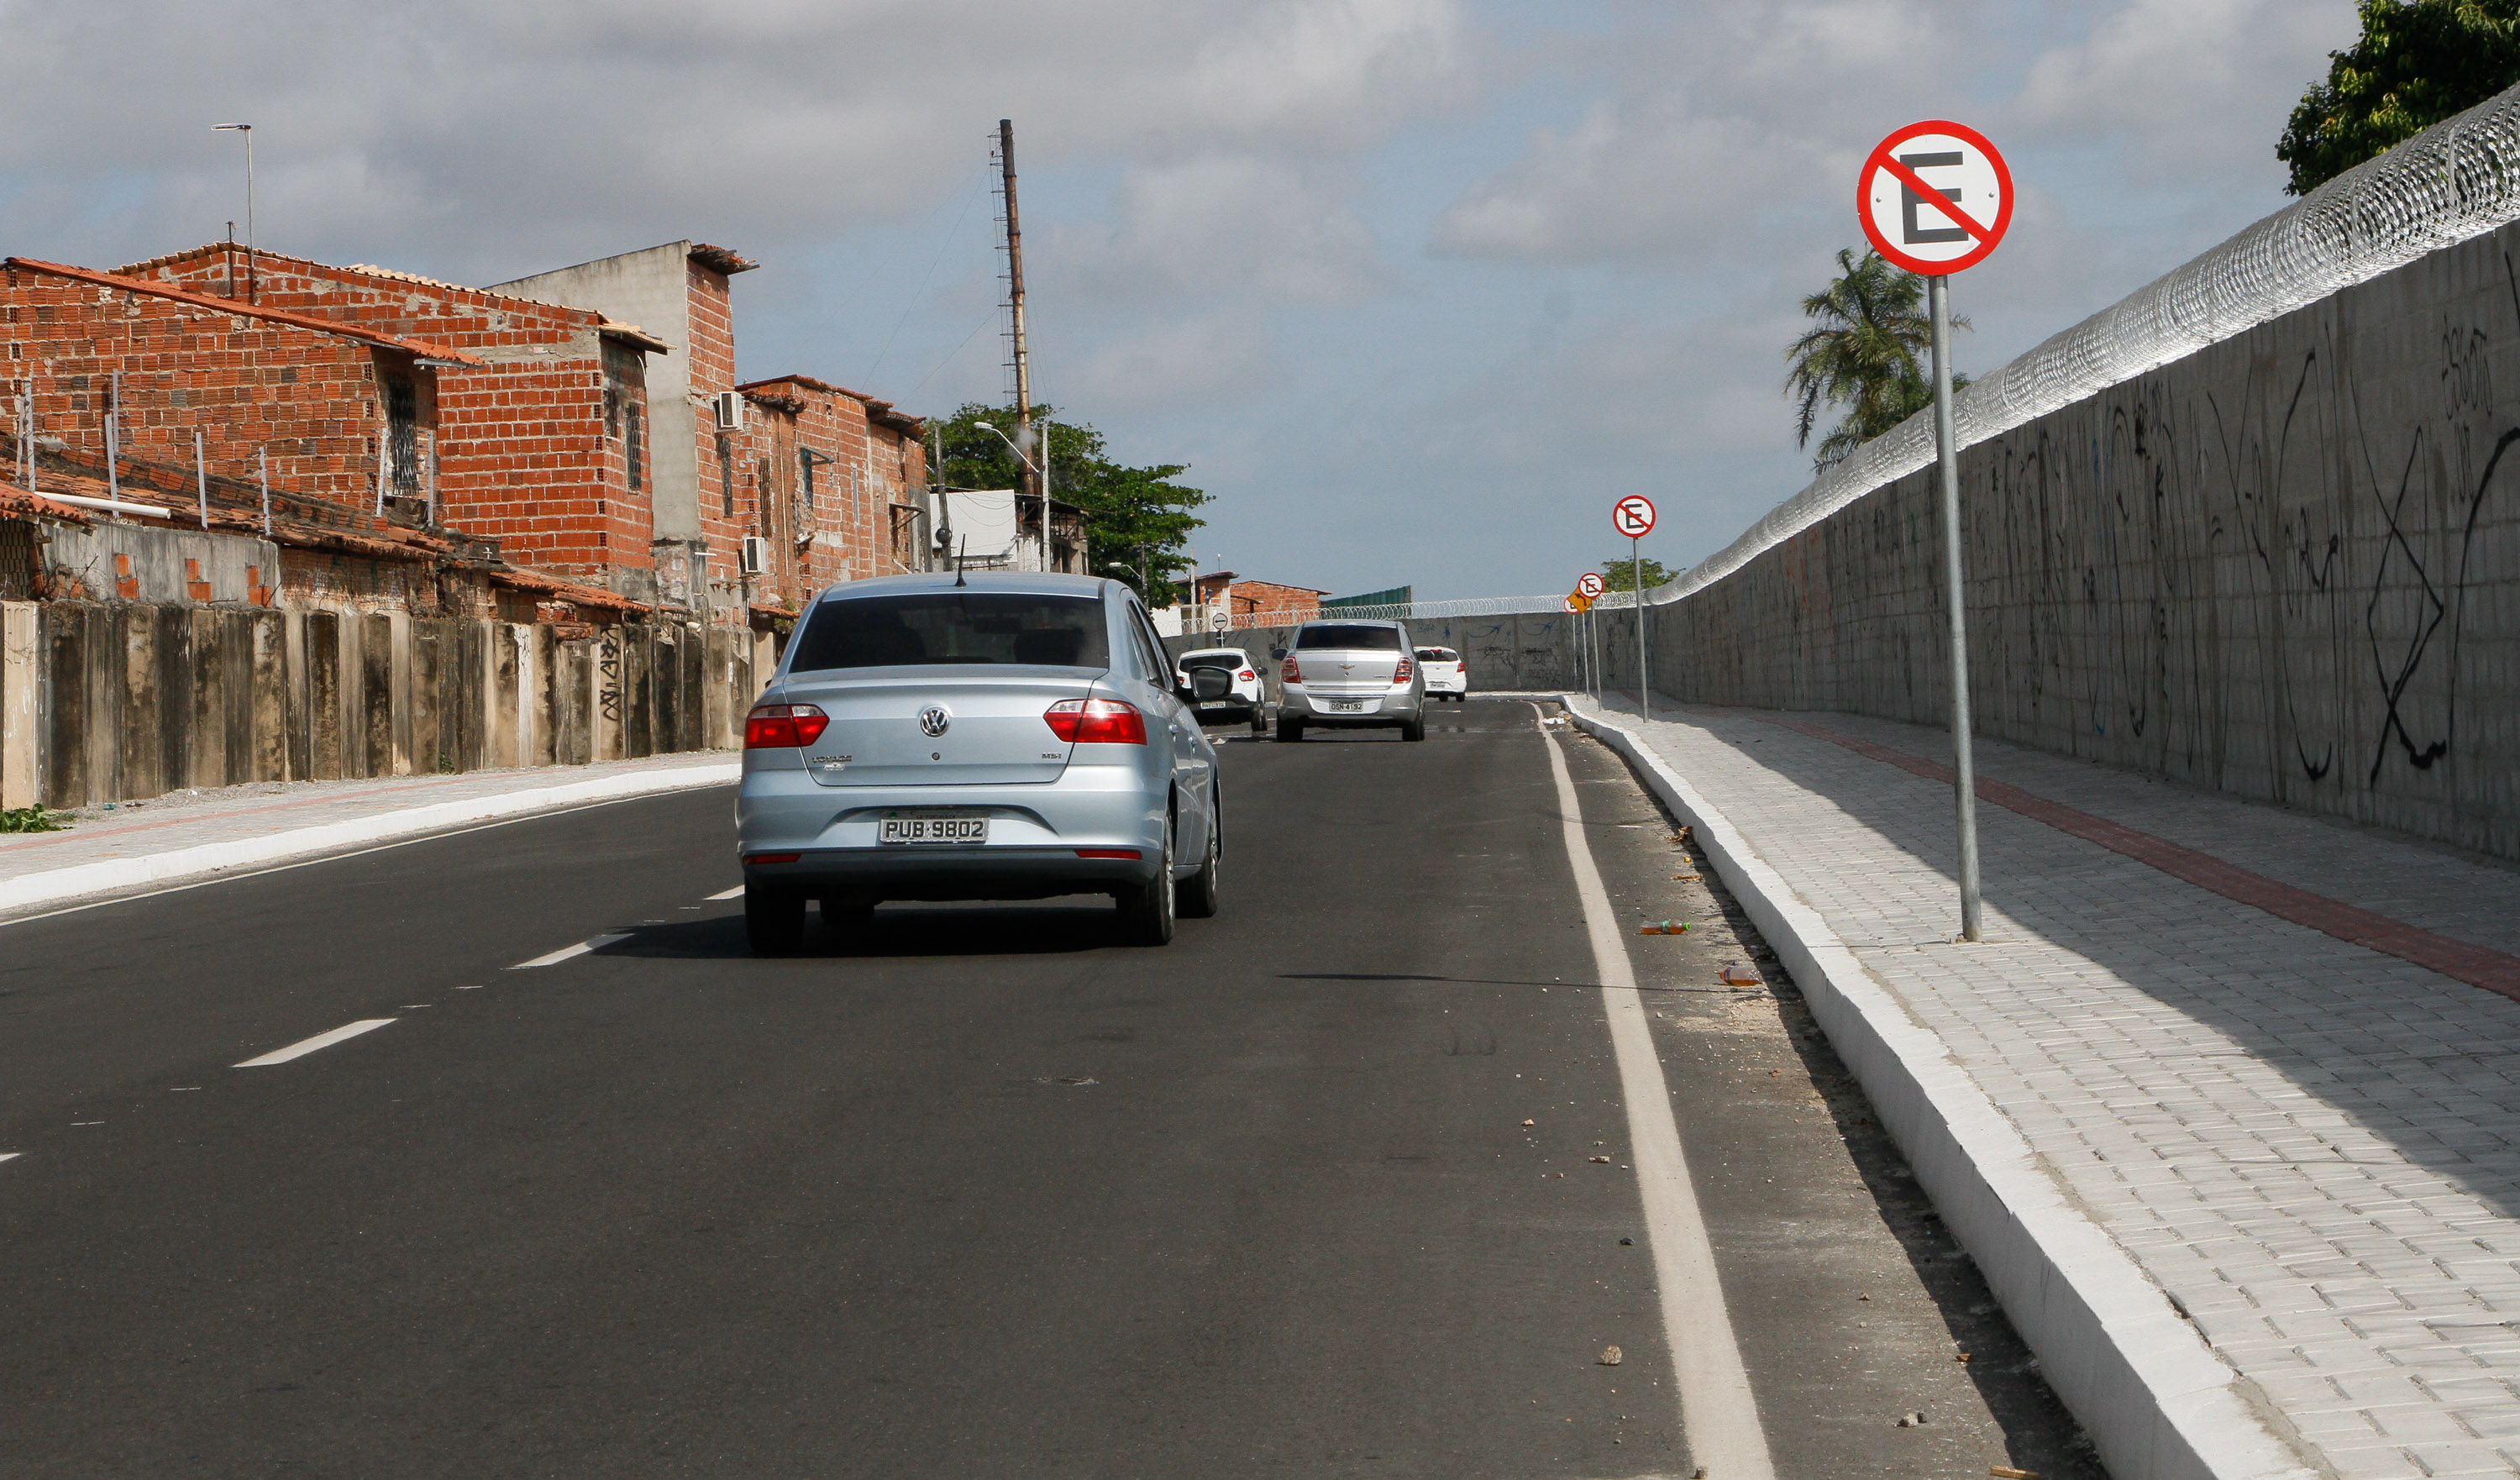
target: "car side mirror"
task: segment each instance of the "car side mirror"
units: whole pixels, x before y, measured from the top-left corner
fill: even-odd
[[[1191,695],[1198,701],[1211,701],[1224,697],[1232,692],[1232,680],[1230,674],[1220,669],[1203,667],[1191,671]]]
[[[1273,647],[1270,650],[1273,660],[1282,660],[1287,656],[1288,650],[1285,647]]]

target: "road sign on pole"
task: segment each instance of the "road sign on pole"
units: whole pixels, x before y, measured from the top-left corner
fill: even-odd
[[[1588,571],[1579,578],[1577,589],[1580,594],[1588,598],[1598,598],[1606,587],[1599,573]]]
[[[1861,171],[1858,195],[1859,217],[1871,244],[1887,261],[1920,276],[1935,277],[1962,271],[1989,255],[2008,229],[2014,194],[2007,166],[1989,141],[1965,125],[1930,119],[1896,131],[1874,148]]]
[[[1617,500],[1613,512],[1613,523],[1619,534],[1632,539],[1638,539],[1651,530],[1655,523],[1656,512],[1651,501],[1641,495],[1630,495]]]
[[[1962,940],[1982,940],[1980,879],[1974,803],[1973,744],[1965,625],[1965,584],[1950,355],[1949,277],[1984,259],[1998,246],[2009,224],[2014,190],[2000,153],[1981,134],[1957,123],[1933,119],[1897,130],[1873,150],[1859,176],[1858,214],[1868,239],[1885,259],[1927,279],[1932,351],[1932,373],[1948,613],[1949,668]]]

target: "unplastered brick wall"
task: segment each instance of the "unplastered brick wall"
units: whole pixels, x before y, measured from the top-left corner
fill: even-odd
[[[764,431],[746,443],[757,482],[764,456],[772,474],[770,500],[762,506],[758,530],[773,541],[775,581],[769,588],[800,602],[828,585],[909,569],[893,556],[889,508],[913,481],[924,483],[923,457],[916,422],[891,411],[888,403],[802,375],[745,385]]]
[[[652,595],[652,457],[643,343],[595,310],[538,302],[371,267],[341,267],[290,256],[259,254],[248,269],[243,252],[217,244],[121,269],[202,292],[242,292],[250,282],[256,303],[461,349],[490,363],[482,368],[448,370],[440,377],[440,427],[434,446],[437,510],[443,522],[499,539],[510,560],[643,598]]]
[[[395,474],[386,415],[388,396],[403,394],[417,437],[425,443],[437,416],[436,373],[409,354],[316,330],[12,266],[0,280],[0,384],[13,429],[20,395],[33,400],[36,435],[79,456],[102,460],[119,372],[118,433],[122,456],[190,467],[198,430],[211,472],[245,479],[259,476],[257,454],[267,452],[272,485],[354,509],[374,509],[382,471],[387,494],[421,474],[416,467]]]
[[[689,393],[695,408],[695,454],[698,463],[698,523],[709,550],[709,578],[719,605],[741,610],[745,599],[737,555],[742,538],[757,531],[758,508],[746,508],[748,483],[758,471],[745,466],[760,454],[747,451],[747,428],[719,428],[713,410],[716,396],[736,386],[734,331],[729,276],[695,256],[687,259]]]

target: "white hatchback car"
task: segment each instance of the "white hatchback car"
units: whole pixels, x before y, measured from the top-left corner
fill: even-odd
[[[1466,665],[1457,650],[1445,648],[1419,647],[1415,650],[1424,679],[1425,693],[1428,698],[1463,701],[1466,696]]]
[[[1175,659],[1177,688],[1187,691],[1192,686],[1192,674],[1201,668],[1220,670],[1230,679],[1231,688],[1223,697],[1196,702],[1195,711],[1201,724],[1219,721],[1247,722],[1255,735],[1266,733],[1266,698],[1262,676],[1245,650],[1221,648],[1187,651]]]

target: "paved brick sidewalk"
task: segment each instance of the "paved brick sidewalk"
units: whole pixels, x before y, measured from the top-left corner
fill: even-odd
[[[1980,804],[1987,941],[1958,946],[1951,787],[1850,748],[1849,741],[1947,763],[1943,734],[1851,715],[1662,708],[1647,738],[1957,1058],[2060,1181],[2257,1391],[2309,1462],[2344,1477],[2520,1474],[2520,1002],[2287,919],[2001,806]],[[2360,913],[2379,914],[2503,972],[2520,947],[2520,870],[2270,807],[2235,801],[2048,754],[1981,741],[1980,776]],[[1634,726],[1634,706],[1609,703],[1609,717]]]
[[[592,764],[351,781],[256,784],[81,811],[68,830],[27,834],[0,834],[0,888],[42,874],[84,866],[177,853],[189,849],[256,842],[298,830],[342,824],[360,824],[437,804],[489,801],[574,784],[636,776],[732,767],[739,757],[732,751],[700,751]]]

